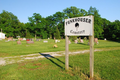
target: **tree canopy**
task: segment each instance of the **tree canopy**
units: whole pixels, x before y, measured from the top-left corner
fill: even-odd
[[[43,16],[38,13],[33,13],[33,16],[29,17],[28,18],[29,22],[25,23],[21,23],[18,19],[13,13],[3,10],[2,14],[1,12],[0,15],[0,28],[2,28],[2,30],[6,35],[8,37],[12,36],[12,37],[16,38],[16,36],[19,36],[24,37],[28,36],[28,34],[32,37],[37,36],[35,37],[44,39],[49,38],[53,38],[55,37],[59,39],[60,38],[64,38],[64,20],[70,18],[93,15],[94,17],[94,36],[97,38],[102,39],[106,38],[110,40],[120,40],[120,21],[118,20],[113,21],[115,22],[110,22],[110,21],[104,18],[103,19],[99,13],[99,12],[96,8],[91,6],[88,11],[87,11],[83,9],[78,8],[74,6],[70,6],[72,7],[65,8],[62,12],[59,11],[52,15],[45,17],[47,18],[41,17]]]

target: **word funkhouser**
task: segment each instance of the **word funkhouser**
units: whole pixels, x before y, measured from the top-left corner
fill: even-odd
[[[73,18],[65,19],[65,35],[70,36],[92,36],[93,32],[93,16],[84,16],[82,17],[77,17]]]

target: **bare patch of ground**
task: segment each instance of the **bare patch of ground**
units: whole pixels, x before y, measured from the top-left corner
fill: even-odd
[[[40,53],[25,55],[18,56],[8,57],[0,57],[0,65],[3,66],[9,64],[21,62],[28,60],[32,60],[41,58],[50,57],[60,56],[64,56],[65,54],[65,52],[64,51],[61,51],[57,52],[52,52]],[[80,54],[87,53],[90,51],[88,50],[83,50],[81,51],[69,52],[70,55]],[[102,50],[96,49],[94,50],[96,51],[100,51]],[[41,56],[41,54],[42,54],[42,55]]]
[[[40,58],[44,58],[47,57],[48,58],[58,56],[65,56],[65,51],[60,51],[56,52],[50,52],[40,53],[25,55],[16,56],[8,57],[0,57],[0,66],[3,66],[8,64],[17,63],[29,60],[35,60]],[[79,54],[89,53],[91,51],[87,50],[83,50],[79,51],[69,52],[70,55],[74,55]],[[94,52],[99,51],[104,51],[115,50],[119,50],[120,48],[120,47],[116,48],[111,48],[103,49],[105,48],[101,49],[95,49]]]

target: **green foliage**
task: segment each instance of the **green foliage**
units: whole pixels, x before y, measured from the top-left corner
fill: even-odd
[[[77,36],[70,36],[70,38],[69,36],[70,40],[75,41],[77,38]]]
[[[6,35],[8,38],[10,36],[15,37],[19,35],[20,35],[21,28],[24,26],[20,24],[23,24],[21,23],[20,23],[16,16],[12,13],[10,12],[8,12],[4,10],[3,11],[0,15],[0,30],[2,27],[2,31],[7,34]]]
[[[64,12],[67,16],[67,18],[70,18],[77,17],[81,16],[80,9],[74,6],[69,7],[71,8],[67,8],[63,10]]]
[[[93,15],[94,17],[94,37],[101,39],[107,38],[109,40],[119,41],[120,39],[120,22],[119,20],[115,20],[115,22],[110,22],[110,21],[106,19],[101,17],[98,10],[94,7],[91,6],[88,11],[87,11],[83,9],[78,8],[74,6],[72,6],[65,9],[61,12],[56,12],[56,13],[45,18],[43,17],[38,13],[33,13],[33,16],[29,17],[28,18],[29,22],[24,24],[24,23],[19,22],[18,18],[13,13],[9,12],[8,12],[4,10],[3,11],[0,15],[0,29],[2,28],[4,34],[5,32],[7,37],[12,36],[15,38],[15,37],[19,35],[19,36],[24,37],[26,36],[26,28],[31,34],[31,36],[35,36],[40,37],[44,39],[46,39],[51,36],[52,36],[52,39],[55,36],[58,38],[63,37],[61,38],[65,38],[64,34],[65,32],[64,27],[64,23],[65,19],[72,18],[76,17],[85,16]],[[56,36],[57,35],[56,32],[56,28],[58,28],[60,35],[60,36]]]
[[[31,35],[29,31],[27,31],[26,36],[26,38],[31,38]]]
[[[55,39],[60,39],[61,37],[60,38],[60,33],[57,27],[56,30],[56,31],[54,35]]]

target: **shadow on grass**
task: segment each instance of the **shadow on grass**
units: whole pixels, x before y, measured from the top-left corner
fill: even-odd
[[[86,43],[76,43],[79,44],[83,45],[87,45],[90,46]]]
[[[49,54],[39,53],[39,54],[43,56],[47,59],[49,60],[57,66],[60,67],[60,68],[65,70],[65,68],[59,64],[57,63],[53,60],[52,59],[52,58],[55,59],[61,63],[65,65],[65,62],[64,62],[59,59],[54,57]],[[69,65],[69,67],[73,68],[72,67],[72,66]]]
[[[54,64],[64,70],[65,70],[65,63],[66,62],[64,62],[59,59],[55,57],[50,55],[51,54],[47,54],[41,53],[39,51],[39,54],[43,56],[47,59],[49,60]],[[90,77],[90,75],[81,70],[79,71],[88,76],[89,79]],[[58,62],[62,63],[62,64],[60,64],[54,61],[57,60]],[[73,66],[69,65],[70,68],[73,68]],[[64,66],[60,66],[63,64],[64,65]],[[53,60],[54,58],[55,60]]]

